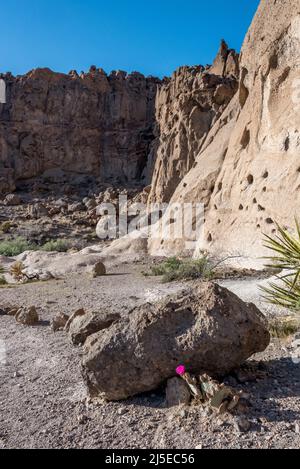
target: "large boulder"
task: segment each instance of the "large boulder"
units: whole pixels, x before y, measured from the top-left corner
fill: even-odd
[[[162,302],[154,305],[148,304],[136,308],[127,318],[123,318],[106,330],[89,337],[85,344],[83,358],[83,373],[91,395],[104,397],[109,400],[117,400],[124,399],[142,392],[153,390],[176,374],[175,369],[180,364],[184,364],[191,373],[206,373],[216,376],[224,375],[236,368],[254,353],[263,351],[269,344],[270,337],[262,313],[252,304],[246,304],[231,292],[215,284],[209,282],[197,284],[175,296],[169,297]]]

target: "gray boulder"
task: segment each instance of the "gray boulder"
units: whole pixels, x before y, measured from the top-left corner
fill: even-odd
[[[269,345],[270,337],[263,316],[255,305],[244,302],[231,292],[213,283],[206,283],[198,283],[175,296],[169,297],[162,302],[154,305],[148,304],[138,307],[127,317],[121,319],[109,328],[90,337],[86,340],[83,357],[83,375],[92,396],[101,396],[109,400],[120,400],[147,391],[153,390],[175,375],[176,366],[183,364],[190,373],[207,373],[213,376],[222,376],[237,368],[254,353],[261,352]]]

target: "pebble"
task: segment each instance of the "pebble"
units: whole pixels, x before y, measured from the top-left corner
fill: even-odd
[[[234,426],[237,431],[241,433],[242,432],[246,432],[250,430],[251,425],[249,421],[244,417],[237,417],[234,423]]]

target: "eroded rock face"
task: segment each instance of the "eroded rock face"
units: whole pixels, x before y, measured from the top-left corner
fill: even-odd
[[[64,170],[74,178],[80,174],[89,174],[109,182],[116,181],[130,183],[141,180],[143,172],[146,166],[153,133],[156,91],[160,81],[154,78],[146,78],[138,73],[127,74],[123,72],[114,72],[108,76],[100,69],[92,67],[89,73],[79,76],[74,72],[67,75],[52,72],[48,69],[37,69],[23,76],[14,77],[10,74],[1,75],[6,83],[6,104],[0,104],[0,193],[14,190],[17,181],[36,177],[49,170]]]
[[[24,325],[33,326],[39,323],[39,317],[35,307],[31,306],[32,307],[23,307],[18,310],[15,316],[16,321],[21,324]]]
[[[189,371],[195,373],[207,372],[212,375],[223,375],[236,368],[254,353],[262,351],[268,346],[270,337],[259,310],[253,304],[246,304],[231,292],[212,283],[197,284],[195,287],[155,305],[148,304],[137,308],[126,318],[122,318],[106,330],[89,337],[85,344],[83,360],[83,373],[90,391],[91,395],[101,395],[110,400],[120,400],[136,394],[154,389],[170,378],[174,377],[176,368],[180,364],[185,364]]]
[[[237,256],[236,263],[251,267],[261,266],[265,261],[260,258],[266,254],[262,241],[263,233],[274,235],[276,231],[275,221],[292,230],[295,215],[299,213],[300,191],[299,157],[300,151],[300,61],[299,57],[300,39],[300,5],[298,0],[284,0],[280,1],[262,0],[246,38],[241,52],[239,90],[225,111],[209,132],[192,168],[177,188],[171,202],[202,202],[206,208],[204,234],[198,242],[196,253],[207,250],[222,257]],[[154,254],[166,252],[170,254],[181,253],[185,250],[186,240],[162,240],[150,241],[150,252]],[[214,65],[223,68],[218,60]],[[156,193],[160,190],[153,188]]]
[[[197,156],[202,148],[208,133],[229,103],[237,90],[238,70],[238,55],[233,51],[229,51],[227,45],[223,42],[214,64],[211,68],[197,67],[181,67],[173,75],[169,82],[160,87],[156,100],[156,114],[158,138],[153,144],[156,152],[155,165],[149,202],[169,202],[177,187],[184,177],[193,167]],[[228,64],[229,70],[225,69],[229,54],[233,61],[233,65]]]

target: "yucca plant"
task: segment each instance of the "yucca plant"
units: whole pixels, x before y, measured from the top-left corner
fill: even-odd
[[[20,261],[17,261],[12,265],[10,269],[10,273],[15,280],[20,281],[22,280],[24,276],[23,271],[25,268],[24,264]]]
[[[274,255],[265,258],[270,262],[265,266],[282,273],[282,275],[277,275],[278,283],[271,282],[268,287],[260,287],[264,293],[264,299],[273,304],[295,310],[300,310],[300,225],[296,219],[296,235],[291,234],[277,224],[278,234],[273,238],[265,234],[265,241],[264,246],[273,251]]]

